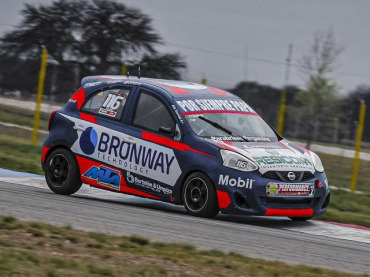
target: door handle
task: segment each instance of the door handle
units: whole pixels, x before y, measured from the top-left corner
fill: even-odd
[[[136,142],[133,137],[126,137],[128,138],[123,138],[123,142],[124,141],[131,144],[136,144]]]
[[[73,128],[78,131],[82,131],[82,132],[86,130],[86,128],[81,125],[76,126],[76,124]]]

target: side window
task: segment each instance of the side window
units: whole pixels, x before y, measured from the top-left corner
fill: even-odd
[[[133,125],[156,132],[160,132],[167,135],[173,135],[175,132],[175,122],[171,115],[165,106],[161,101],[145,92],[146,91],[141,90],[133,121]]]
[[[95,114],[101,116],[115,119],[120,121],[126,101],[131,89],[125,88],[115,88],[113,89],[107,89],[97,92],[86,102],[82,108],[82,111]]]

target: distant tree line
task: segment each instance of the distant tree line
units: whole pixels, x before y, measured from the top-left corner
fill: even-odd
[[[287,95],[287,108],[284,129],[284,136],[300,139],[307,140],[312,133],[313,135],[312,141],[319,141],[331,143],[339,143],[352,145],[354,141],[356,133],[357,123],[359,113],[360,99],[363,99],[367,105],[365,127],[363,137],[364,141],[370,142],[370,86],[360,86],[351,92],[346,96],[337,96],[333,99],[331,99],[332,103],[323,102],[321,106],[331,106],[335,102],[335,110],[329,111],[324,109],[317,112],[325,114],[322,118],[314,123],[312,127],[308,128],[307,123],[309,115],[305,113],[304,103],[301,102],[302,94],[307,94],[308,92],[294,86],[286,87]],[[266,85],[259,84],[255,82],[241,82],[234,88],[228,90],[237,95],[243,99],[255,109],[273,128],[277,128],[277,123],[280,104],[281,89]]]
[[[50,55],[48,62],[48,67],[45,93],[60,96],[56,99],[65,99],[78,87],[81,77],[89,75],[102,74],[121,74],[122,61],[127,63],[131,75],[137,75],[139,65],[141,65],[141,75],[161,78],[180,79],[182,71],[187,67],[183,59],[178,53],[159,53],[155,48],[164,42],[152,26],[152,21],[149,17],[138,10],[112,0],[95,0],[91,1],[79,0],[58,0],[49,4],[43,5],[26,4],[22,12],[23,17],[21,23],[12,31],[0,38],[0,87],[4,89],[36,92],[37,78],[40,66],[40,56],[42,47],[46,47]]]

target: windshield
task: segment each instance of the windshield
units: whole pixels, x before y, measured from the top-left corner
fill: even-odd
[[[195,134],[201,137],[205,137],[220,140],[236,140],[259,141],[278,141],[278,138],[275,133],[263,119],[257,113],[243,112],[234,112],[222,111],[209,113],[205,111],[197,113],[185,115],[185,118],[191,127]]]

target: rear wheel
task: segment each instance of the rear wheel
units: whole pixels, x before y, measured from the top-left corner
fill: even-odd
[[[82,184],[80,177],[79,168],[76,160],[73,154],[69,150],[62,148],[58,148],[53,151],[48,157],[45,163],[44,170],[45,168],[45,177],[48,187],[54,192],[58,194],[69,195],[74,193],[78,191]]]
[[[293,221],[306,221],[311,219],[313,217],[288,217]]]
[[[211,218],[217,215],[219,211],[217,199],[215,190],[213,185],[208,177],[204,174],[199,172],[195,172],[190,175],[185,181],[182,194],[184,206],[189,213],[195,216]]]

